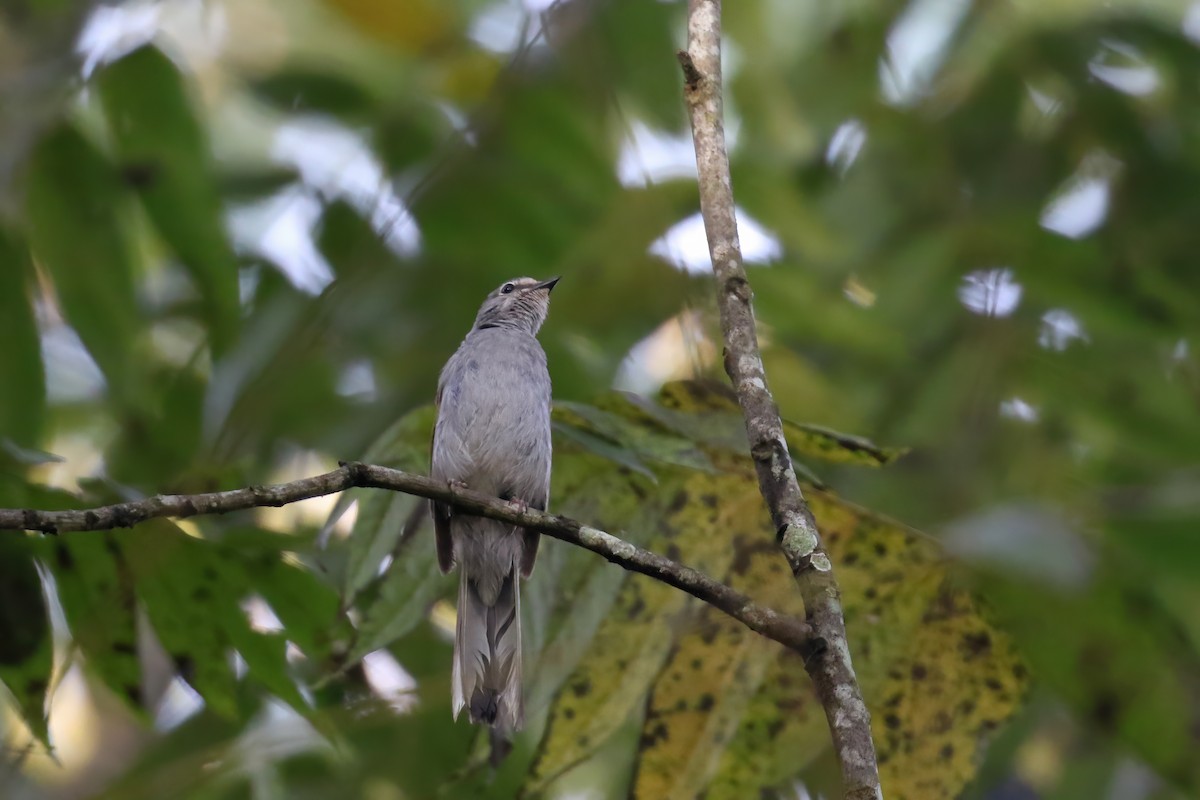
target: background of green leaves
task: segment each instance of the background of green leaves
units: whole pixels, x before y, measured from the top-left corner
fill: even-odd
[[[683,3],[583,0],[530,7],[514,0],[273,0],[142,2],[102,8],[73,0],[16,0],[0,12],[0,504],[66,508],[162,491],[200,491],[294,477],[359,454],[421,469],[428,410],[437,370],[463,334],[483,293],[510,276],[564,274],[544,337],[560,403],[559,445],[593,469],[557,496],[583,519],[661,524],[629,504],[632,475],[661,503],[671,467],[704,471],[705,425],[639,444],[646,418],[595,410],[612,383],[649,392],[665,377],[720,372],[707,276],[684,269],[687,237],[653,245],[697,211],[674,51],[683,41]],[[1200,208],[1200,7],[1179,0],[823,2],[741,0],[725,8],[734,190],[767,265],[751,269],[772,385],[785,416],[912,449],[885,470],[801,460],[844,498],[935,535],[1029,666],[1035,682],[1023,711],[995,733],[969,797],[1194,797],[1200,709],[1200,384],[1195,233]],[[412,501],[361,496],[353,536],[317,545],[329,503],[274,513],[56,540],[5,537],[0,675],[35,738],[45,738],[44,696],[54,693],[51,729],[63,766],[33,747],[16,713],[5,715],[4,797],[163,797],[326,797],[349,785],[363,797],[427,797],[454,778],[462,791],[470,734],[446,715],[448,649],[436,626],[448,585],[397,538]],[[534,648],[549,642],[579,561],[549,552],[528,592]],[[382,644],[417,683],[415,708],[401,716],[371,691],[364,642]],[[601,793],[624,793],[632,761],[619,736],[573,779]],[[169,708],[198,691],[205,708],[175,725],[152,710],[173,672]],[[602,573],[573,608],[606,609],[622,576]],[[569,652],[581,652],[598,621],[584,619]],[[818,760],[801,777],[820,787],[830,763]],[[679,343],[678,320],[711,339]]]

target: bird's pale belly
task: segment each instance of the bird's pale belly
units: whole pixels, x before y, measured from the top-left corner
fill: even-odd
[[[539,454],[549,452],[550,428],[548,414],[519,406],[476,402],[465,407],[474,407],[474,414],[464,420],[462,440],[464,451],[463,475],[459,479],[475,490],[506,498],[522,498],[527,492],[545,481],[548,464]],[[503,395],[502,388],[496,392]],[[464,387],[469,393],[472,388]]]

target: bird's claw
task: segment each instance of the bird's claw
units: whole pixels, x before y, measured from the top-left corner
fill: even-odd
[[[528,503],[523,499],[514,497],[507,501],[512,508],[517,512],[523,514],[528,511],[529,507]]]
[[[455,479],[451,479],[447,481],[449,486],[453,492],[457,492],[469,489],[469,486],[465,482]]]

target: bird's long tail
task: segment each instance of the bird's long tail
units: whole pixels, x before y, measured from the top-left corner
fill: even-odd
[[[460,584],[453,675],[453,701],[455,718],[464,707],[468,709],[471,722],[487,724],[501,732],[510,733],[519,730],[523,723],[520,598],[516,565],[501,581],[494,598],[483,597],[475,581],[463,564],[460,568]]]

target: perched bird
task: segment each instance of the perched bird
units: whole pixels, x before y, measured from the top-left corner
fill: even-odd
[[[550,383],[545,353],[535,337],[548,315],[550,293],[559,278],[542,281],[524,277],[506,282],[487,296],[469,333],[442,370],[437,391],[437,418],[433,438],[431,476],[526,506],[545,510],[548,498],[551,466]],[[519,575],[528,578],[534,567],[540,534],[490,519],[460,513],[447,504],[432,502],[439,567],[446,573],[458,563],[460,582],[452,687],[455,718],[465,706],[473,723],[485,723],[502,734],[520,730],[523,720]]]

